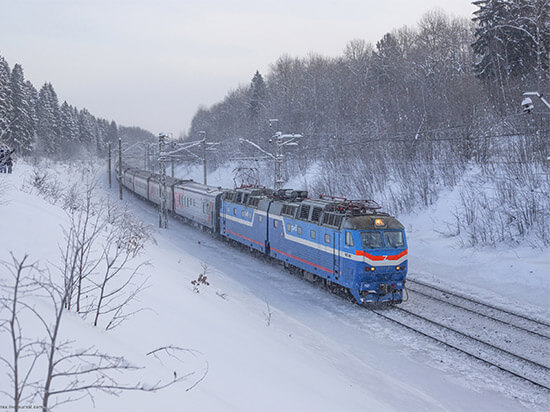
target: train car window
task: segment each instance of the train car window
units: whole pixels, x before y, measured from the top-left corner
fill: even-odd
[[[403,237],[402,232],[398,231],[386,231],[388,232],[384,232],[384,236],[386,245],[393,248],[399,248],[404,246],[404,241]]]
[[[303,227],[299,226],[297,228],[297,232],[300,236],[302,233],[302,228]]]
[[[311,230],[310,233],[310,235],[311,239],[315,239],[316,237],[316,232],[315,230]]]
[[[233,215],[236,216],[237,215],[236,208],[233,208]]]
[[[311,220],[315,222],[319,222],[321,217],[322,209],[323,208],[315,207],[314,206],[312,213],[312,215]]]
[[[286,226],[287,232],[291,232],[291,224],[289,223],[288,222]]]
[[[383,247],[382,237],[380,232],[374,231],[370,232],[361,232],[361,237],[364,249],[380,248]]]
[[[278,220],[273,220],[273,227],[276,228],[278,227]]]
[[[325,234],[325,243],[330,244],[330,234]]]
[[[246,213],[245,210],[241,210],[241,217],[245,217]]]
[[[227,207],[227,213],[230,213],[230,207]]]
[[[347,232],[346,230],[345,244],[348,246],[354,246],[353,237],[351,232]]]
[[[259,215],[258,217],[258,221],[261,222],[263,221],[263,216]]]

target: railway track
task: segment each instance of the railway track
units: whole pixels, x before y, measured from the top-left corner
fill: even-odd
[[[409,304],[385,310],[372,309],[377,315],[456,350],[532,384],[550,391],[550,325],[542,320],[533,318],[502,308],[426,283],[409,279],[407,283],[410,296]]]
[[[537,335],[550,340],[550,323],[521,314],[504,308],[489,304],[480,300],[469,297],[462,294],[420,281],[412,279],[407,279],[407,289],[415,293],[420,294],[431,299],[441,301],[446,303],[480,315],[492,319],[497,322],[507,324],[531,334]]]

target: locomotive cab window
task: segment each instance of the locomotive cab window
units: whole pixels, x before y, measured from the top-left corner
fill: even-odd
[[[371,231],[373,232],[361,232],[361,237],[364,250],[365,249],[382,248],[383,246],[382,237],[380,232],[376,231]]]
[[[404,246],[404,242],[403,235],[401,231],[388,231],[384,232],[384,239],[387,246],[393,248],[399,248]]]

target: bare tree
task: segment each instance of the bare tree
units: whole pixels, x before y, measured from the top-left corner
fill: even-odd
[[[1,294],[0,299],[0,334],[5,333],[9,336],[11,347],[11,357],[0,353],[0,363],[4,364],[8,371],[9,378],[13,385],[12,394],[2,389],[0,392],[5,394],[12,399],[14,410],[18,412],[20,405],[33,399],[35,395],[33,387],[38,383],[31,378],[38,360],[43,353],[40,346],[36,340],[26,338],[23,332],[23,326],[20,320],[21,312],[26,311],[28,308],[24,300],[25,297],[35,291],[36,287],[29,281],[27,274],[37,269],[35,263],[27,263],[28,259],[27,254],[20,260],[11,254],[12,261],[1,264],[9,275],[0,285]]]
[[[79,194],[71,192],[65,203],[69,205],[70,228],[64,231],[65,243],[62,252],[63,271],[66,287],[71,288],[67,304],[67,309],[71,310],[73,296],[76,300],[76,311],[80,313],[83,282],[86,277],[95,272],[100,263],[100,259],[93,257],[94,248],[98,248],[100,237],[107,224],[105,209],[100,203],[94,201],[96,181],[88,181],[85,186],[85,190],[83,194],[83,199],[79,199]]]
[[[140,271],[148,262],[143,262],[135,265],[131,264],[139,255],[146,243],[150,238],[150,227],[136,220],[125,210],[110,214],[114,220],[106,229],[107,234],[103,242],[100,269],[102,273],[100,277],[91,277],[90,280],[99,293],[93,303],[94,319],[93,325],[97,326],[100,316],[110,316],[106,325],[107,330],[114,328],[129,317],[143,309],[128,310],[129,305],[146,286],[147,278],[142,277]]]

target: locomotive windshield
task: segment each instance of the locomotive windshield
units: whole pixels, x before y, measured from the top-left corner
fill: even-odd
[[[381,233],[377,231],[375,232],[361,232],[361,237],[364,250],[365,249],[382,248],[383,244],[381,234]]]
[[[399,248],[404,247],[404,240],[403,235],[401,231],[370,231],[366,232],[360,232],[362,243],[363,249],[390,248]]]
[[[384,232],[385,242],[388,247],[395,248],[399,248],[404,246],[404,242],[403,235],[401,231],[386,231]]]

